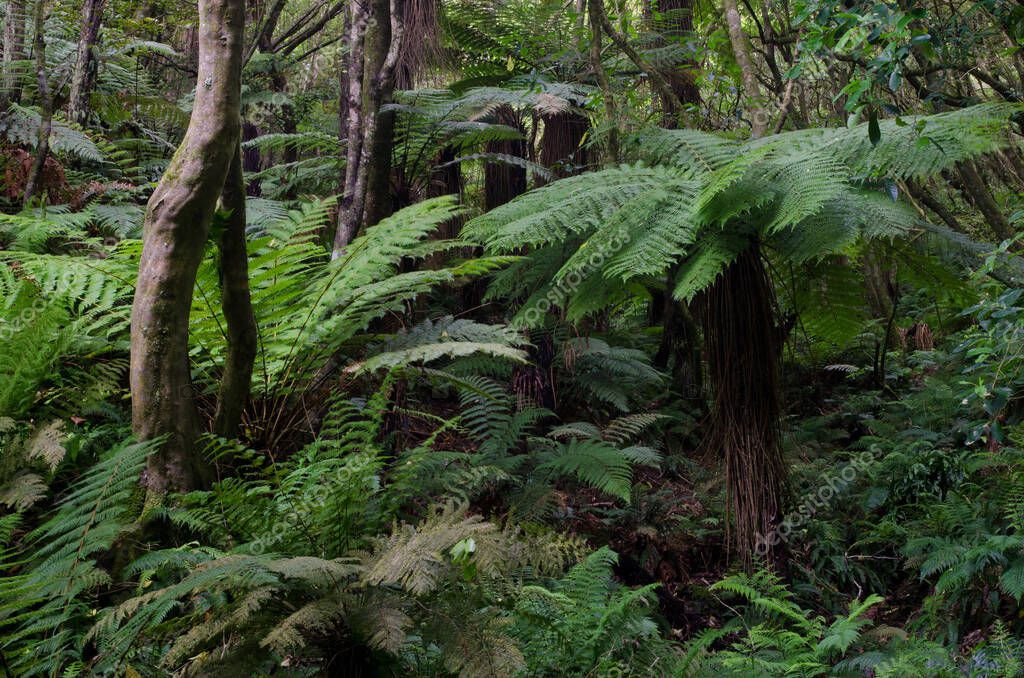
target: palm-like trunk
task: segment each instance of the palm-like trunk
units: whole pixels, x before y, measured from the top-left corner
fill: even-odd
[[[747,564],[756,552],[776,560],[782,549],[759,548],[759,544],[771,545],[770,535],[781,518],[786,484],[780,432],[781,403],[779,392],[781,350],[776,322],[776,306],[773,286],[755,245],[751,245],[703,295],[701,314],[713,398],[709,433],[704,444],[712,454],[721,454],[725,461],[727,490],[732,523],[731,542]]]
[[[527,187],[527,175],[525,167],[499,162],[487,162],[484,168],[484,194],[485,210],[490,210],[506,203],[525,192]],[[485,146],[485,152],[506,155],[525,159],[527,155],[526,141],[520,139],[508,139],[510,140],[489,141]],[[525,132],[517,112],[509,105],[503,104],[494,111],[494,122]]]

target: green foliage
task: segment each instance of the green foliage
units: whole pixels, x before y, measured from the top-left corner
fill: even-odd
[[[482,242],[492,253],[508,253],[527,246],[538,251],[530,256],[549,270],[548,251],[557,248],[561,262],[550,280],[556,285],[581,278],[605,287],[663,277],[670,268],[677,265],[675,297],[688,300],[711,284],[748,244],[756,240],[784,262],[804,263],[847,252],[859,240],[903,238],[918,230],[919,216],[869,183],[932,176],[961,160],[995,150],[1007,144],[1007,119],[1019,109],[1011,104],[991,104],[961,111],[884,123],[884,141],[872,146],[862,128],[802,130],[743,143],[692,130],[643,129],[637,136],[634,153],[642,164],[624,165],[558,181],[525,195],[468,223],[467,235]],[[574,302],[560,303],[575,319],[599,309],[590,304],[574,315]],[[593,284],[579,288],[573,282],[567,297],[596,294]]]
[[[195,97],[195,5],[112,0],[91,53],[96,77],[82,126],[64,112],[82,30],[81,6],[59,1],[46,5],[44,72],[56,103],[42,206],[21,210],[19,185],[36,149],[41,115],[30,3],[1,2],[6,50],[19,32],[26,50],[0,69],[0,190],[0,672],[21,676],[316,676],[337,673],[424,676],[926,676],[988,678],[1024,675],[1024,359],[1020,243],[1020,8],[1004,1],[921,7],[817,0],[739,5],[741,30],[749,33],[754,69],[741,68],[718,7],[683,2],[581,3],[523,0],[401,3],[407,38],[394,78],[412,91],[385,92],[377,129],[390,161],[380,205],[394,211],[332,259],[328,250],[349,135],[338,65],[351,55],[345,3],[274,3],[251,17],[239,111],[244,124],[249,277],[260,341],[239,440],[202,436],[194,447],[216,470],[216,482],[181,496],[146,496],[144,468],[159,444],[128,441],[129,323],[146,201],[188,125]],[[782,432],[790,487],[779,570],[731,574],[729,495],[714,448],[696,453],[717,424],[700,389],[716,355],[689,316],[705,315],[704,293],[749,247],[756,247],[780,302],[773,312],[785,398]],[[219,210],[201,265],[190,311],[190,374],[200,422],[212,419],[228,349],[220,299]],[[750,116],[765,112],[780,132],[745,141]],[[611,23],[599,50],[584,10],[599,7]],[[519,191],[522,176],[533,190],[484,215],[480,204]],[[683,102],[680,111],[663,98],[658,75]],[[364,45],[384,48],[376,16]],[[743,78],[752,74],[763,94],[751,98]],[[499,167],[523,172],[498,186]],[[738,357],[767,334],[733,346]],[[367,70],[363,93],[381,83]]]
[[[617,554],[603,547],[574,567],[551,588],[532,586],[524,588],[516,607],[517,619],[512,632],[523,644],[527,665],[523,675],[532,676],[561,675],[588,675],[667,676],[678,675],[680,656],[677,649],[662,639],[657,625],[647,613],[654,602],[654,584],[631,590],[620,586],[613,580],[612,569],[617,561]]]
[[[24,566],[24,573],[5,578],[0,589],[0,626],[4,631],[3,652],[20,676],[52,675],[81,661],[85,635],[93,621],[96,592],[111,583],[109,572],[98,563],[132,527],[138,515],[138,480],[147,458],[159,444],[160,440],[144,444],[125,442],[108,451],[99,462],[70,489],[50,519],[24,537],[25,553],[16,556]],[[8,568],[15,563],[13,556],[5,555],[5,564]]]
[[[861,643],[864,629],[872,624],[865,616],[868,610],[884,600],[878,595],[870,596],[863,601],[856,600],[850,603],[848,613],[829,623],[823,618],[803,609],[792,600],[792,595],[776,576],[762,570],[750,575],[732,575],[709,587],[712,593],[720,592],[740,598],[742,606],[739,615],[720,629],[709,629],[692,641],[687,656],[687,664],[693,672],[687,675],[817,676],[829,674],[829,668]],[[713,642],[733,633],[741,634],[727,649],[711,652],[707,651]]]

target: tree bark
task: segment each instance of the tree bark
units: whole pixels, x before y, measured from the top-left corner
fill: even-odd
[[[590,128],[589,118],[575,111],[571,110],[564,112],[541,114],[544,125],[544,130],[540,145],[540,163],[550,169],[556,178],[564,178],[578,173],[580,168],[586,166],[589,161],[587,150],[582,144]],[[544,181],[537,181],[539,186]]]
[[[488,211],[506,203],[527,191],[527,173],[525,167],[499,162],[486,162],[484,166],[484,208]],[[525,159],[527,155],[526,143],[524,139],[509,139],[505,140],[490,141],[485,144],[485,153],[506,155]],[[509,104],[503,104],[494,111],[493,118],[494,123],[514,128],[525,134],[524,127],[516,111]]]
[[[198,81],[190,124],[183,140],[150,199],[146,215],[139,276],[131,315],[131,360],[130,377],[133,432],[140,439],[166,438],[159,452],[150,458],[143,483],[153,492],[184,491],[202,486],[209,478],[209,470],[192,448],[202,426],[192,391],[188,351],[188,322],[195,282],[214,211],[232,163],[237,163],[240,128],[240,88],[245,15],[243,0],[199,0]]]
[[[758,138],[764,135],[768,128],[768,117],[760,87],[757,79],[752,57],[750,43],[742,27],[742,22],[737,5],[736,0],[723,0],[723,8],[733,53],[741,72],[741,80],[744,92],[748,102],[751,120],[751,138]]]
[[[588,0],[588,14],[591,32],[590,61],[604,101],[605,114],[609,128],[606,138],[607,146],[607,159],[610,164],[617,165],[619,161],[618,120],[614,97],[606,71],[603,64],[602,55],[603,51],[601,17],[603,13],[603,7],[597,6],[605,0]]]
[[[997,240],[1005,240],[1014,237],[1014,230],[992,195],[974,164],[972,160],[966,160],[958,165],[958,173],[961,179],[965,195],[983,215]]]
[[[84,124],[88,118],[90,104],[89,99],[95,85],[97,66],[94,50],[98,42],[104,7],[104,0],[85,0],[82,11],[81,32],[78,43],[76,60],[70,90],[67,112],[70,120],[79,124]]]
[[[249,395],[254,361],[257,351],[257,331],[248,282],[248,261],[245,232],[246,222],[246,196],[240,145],[231,163],[220,199],[220,209],[230,212],[218,244],[220,255],[220,276],[222,311],[225,319],[227,340],[227,353],[213,425],[213,432],[223,437],[232,438],[237,436],[244,408]]]
[[[26,8],[24,0],[8,0],[6,7],[6,12],[3,39],[3,55],[0,85],[0,114],[4,111],[11,102],[17,102],[20,98],[20,90],[14,62],[24,59],[24,29]]]
[[[46,50],[44,33],[45,27],[45,0],[37,0],[34,15],[34,44],[33,48],[40,108],[40,123],[37,134],[37,144],[35,157],[27,179],[23,199],[23,206],[28,207],[39,192],[46,160],[49,154],[49,142],[52,126],[53,102],[48,80],[45,54]]]
[[[387,210],[383,202],[386,198],[391,148],[388,121],[380,125],[381,107],[390,101],[394,90],[395,74],[404,41],[404,0],[373,0],[371,7],[357,0],[352,5],[350,41],[348,123],[349,130],[346,174],[332,256],[337,259],[361,229],[374,223]]]
[[[347,82],[347,93],[345,108],[347,114],[346,161],[345,175],[342,184],[337,228],[334,243],[334,256],[353,239],[358,225],[354,217],[354,213],[362,214],[362,203],[357,204],[356,194],[363,139],[362,92],[363,87],[365,39],[370,16],[370,11],[366,1],[354,0],[350,4],[349,29],[349,54],[346,78]]]
[[[662,93],[660,97],[663,111],[662,127],[672,129],[678,126],[681,115],[686,112],[674,109],[676,100],[682,104],[699,105],[701,101],[701,95],[691,70],[698,66],[694,61],[686,60],[685,69],[675,66],[665,70],[662,74],[669,88],[675,95],[675,99],[669,100]],[[670,39],[680,40],[693,31],[693,0],[657,0],[658,11],[664,15],[667,25],[663,30],[663,34]]]
[[[704,442],[708,451],[724,458],[729,511],[731,515],[729,540],[744,563],[749,567],[757,554],[779,565],[785,551],[785,545],[772,538],[782,516],[786,489],[786,468],[783,458],[780,424],[782,408],[779,391],[781,348],[776,323],[774,288],[761,259],[758,247],[752,242],[703,294],[701,314],[710,382],[713,388],[709,433]]]

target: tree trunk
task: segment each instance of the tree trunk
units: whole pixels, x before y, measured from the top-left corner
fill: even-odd
[[[958,165],[958,173],[961,179],[965,195],[984,216],[993,234],[997,240],[1005,240],[1014,237],[1014,231],[974,164],[972,160],[965,160]]]
[[[356,193],[363,140],[362,92],[363,88],[365,39],[370,17],[368,5],[363,2],[352,2],[350,6],[349,25],[349,51],[346,77],[347,93],[344,107],[347,114],[346,159],[345,173],[341,188],[337,229],[334,241],[334,256],[354,238],[358,224],[354,214],[362,215],[362,204],[357,202]]]
[[[0,73],[0,113],[4,112],[11,102],[17,102],[20,98],[20,87],[14,62],[22,60],[24,56],[24,35],[26,6],[24,0],[9,0],[6,4],[6,12],[3,39],[3,54],[2,69]]]
[[[775,321],[775,294],[756,245],[751,244],[702,296],[701,315],[713,398],[709,433],[704,443],[709,452],[724,456],[729,511],[731,515],[731,542],[744,562],[750,564],[755,553],[776,561],[783,551],[772,537],[782,515],[785,492],[785,467],[782,455],[780,423],[779,364],[781,353]]]
[[[194,443],[202,428],[192,391],[188,352],[188,322],[195,281],[217,201],[223,190],[232,164],[238,162],[240,91],[245,16],[243,0],[199,0],[198,82],[190,123],[183,140],[150,199],[145,220],[142,255],[131,319],[131,362],[130,377],[133,431],[140,440],[166,437],[161,450],[150,459],[143,483],[153,492],[183,491],[202,486],[209,477],[205,463],[194,453]]]
[[[741,79],[744,92],[748,103],[751,121],[751,134],[752,138],[762,137],[768,128],[768,116],[760,86],[757,80],[752,57],[750,43],[742,27],[742,22],[737,5],[736,0],[723,0],[723,7],[733,53],[741,72]]]
[[[484,194],[485,210],[489,211],[512,200],[527,190],[527,175],[525,167],[499,162],[486,162],[484,168]],[[525,159],[527,155],[526,142],[522,139],[508,139],[510,140],[490,141],[485,144],[485,153],[506,155]],[[510,105],[504,103],[494,111],[494,123],[511,127],[525,133],[518,115]]]
[[[604,102],[605,114],[609,127],[606,139],[607,162],[612,165],[617,165],[619,161],[618,120],[613,92],[603,64],[603,53],[601,17],[603,13],[603,7],[597,6],[605,0],[588,0],[587,5],[591,34],[590,56],[591,68],[594,72]]]
[[[589,161],[587,149],[581,144],[590,128],[589,120],[586,116],[574,111],[542,114],[541,118],[544,124],[544,131],[541,139],[540,158],[541,164],[550,169],[557,178],[563,178],[577,173],[578,168],[587,165]]]
[[[390,169],[391,129],[387,115],[381,120],[381,106],[390,102],[394,89],[396,68],[401,54],[404,36],[404,0],[374,0],[370,9],[357,2],[352,3],[350,42],[348,116],[348,148],[346,173],[332,255],[336,259],[363,227],[373,225],[386,211]]]
[[[240,145],[231,163],[220,199],[220,209],[231,212],[218,244],[220,255],[220,277],[222,309],[225,320],[228,347],[212,429],[218,435],[229,438],[237,437],[244,407],[249,396],[254,361],[257,351],[257,328],[251,302],[248,280],[248,262],[245,233],[246,221],[246,195]]]
[[[675,95],[674,99],[667,98],[664,94],[660,95],[663,113],[662,127],[672,129],[677,127],[680,116],[685,112],[675,110],[675,100],[684,104],[699,105],[701,101],[700,91],[691,72],[698,64],[688,60],[683,67],[675,66],[664,70],[663,76],[671,92]],[[693,0],[658,0],[658,10],[663,16],[664,25],[656,26],[667,38],[681,40],[693,31]]]
[[[250,147],[242,149],[242,162],[243,176],[248,173],[258,173],[262,168],[262,160],[259,148],[255,147]],[[242,134],[241,139],[243,143],[260,137],[260,129],[253,122],[243,121],[242,126]],[[258,197],[262,195],[262,188],[260,179],[252,178],[247,185],[247,196]]]
[[[23,206],[29,206],[40,190],[46,160],[49,154],[49,142],[52,126],[53,101],[49,85],[46,63],[46,50],[44,34],[45,26],[45,0],[37,0],[34,16],[34,44],[33,48],[40,109],[40,123],[37,134],[37,144],[35,157],[27,179],[23,199]]]
[[[85,0],[82,11],[81,32],[78,43],[76,60],[71,85],[67,111],[69,120],[84,125],[89,114],[90,96],[95,85],[97,66],[94,50],[97,43],[103,14],[104,0]]]

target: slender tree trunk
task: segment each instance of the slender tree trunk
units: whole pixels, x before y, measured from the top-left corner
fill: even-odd
[[[391,149],[388,122],[384,121],[382,132],[378,130],[382,106],[390,101],[394,90],[395,74],[401,53],[404,36],[404,0],[355,0],[352,4],[350,41],[348,120],[349,135],[346,174],[332,256],[338,258],[361,229],[372,224],[385,210]]]
[[[243,175],[250,173],[258,173],[262,168],[262,157],[258,147],[250,147],[242,149],[242,163]],[[241,139],[243,143],[258,138],[260,134],[260,130],[253,122],[243,121]],[[246,186],[247,196],[258,197],[262,195],[262,188],[260,179],[252,178]]]
[[[363,140],[362,93],[363,88],[365,40],[370,16],[368,0],[352,0],[350,5],[349,28],[349,54],[346,78],[347,84],[347,93],[345,109],[347,113],[346,162],[345,175],[342,184],[337,229],[334,242],[334,256],[338,256],[340,248],[344,248],[354,238],[358,225],[357,214],[361,217],[363,207],[356,194]]]
[[[11,102],[17,102],[20,98],[20,88],[17,75],[17,69],[13,63],[24,59],[24,35],[26,6],[24,0],[9,0],[6,4],[6,12],[3,39],[3,50],[2,71],[0,71],[0,114],[4,111]]]
[[[734,56],[741,72],[741,79],[744,93],[748,103],[751,121],[751,134],[752,138],[762,137],[768,128],[768,116],[760,86],[757,80],[752,57],[750,43],[742,27],[742,22],[737,5],[736,0],[722,0],[724,13]]]
[[[37,134],[37,144],[35,157],[27,179],[23,199],[23,205],[28,207],[40,191],[46,160],[49,154],[49,143],[52,126],[53,101],[49,85],[46,63],[46,50],[44,34],[45,28],[45,0],[37,0],[34,17],[34,44],[33,48],[40,108],[40,123]]]
[[[190,123],[183,140],[150,199],[145,220],[142,255],[131,319],[131,363],[130,376],[133,430],[138,439],[167,438],[160,451],[150,458],[144,481],[151,492],[182,491],[201,486],[209,479],[209,470],[193,449],[202,426],[192,391],[188,351],[188,321],[195,282],[214,211],[233,163],[237,163],[240,128],[240,89],[245,17],[244,0],[199,0],[198,82]],[[227,260],[232,292],[236,281],[232,268],[239,255],[229,249]],[[225,412],[220,421],[230,419]]]
[[[236,438],[245,404],[249,396],[254,361],[257,351],[257,331],[248,282],[248,262],[245,233],[246,221],[246,194],[240,144],[230,165],[220,200],[220,209],[231,212],[218,244],[220,255],[220,277],[222,309],[225,320],[228,346],[212,430],[221,437]]]
[[[104,0],[84,0],[75,67],[71,83],[67,112],[69,120],[84,125],[89,114],[90,96],[95,85],[97,66],[94,51],[97,44],[103,15]]]
[[[605,0],[588,0],[587,6],[591,32],[590,61],[604,101],[605,114],[609,128],[606,139],[607,143],[607,159],[610,164],[617,165],[619,161],[618,120],[614,97],[606,71],[603,64],[603,54],[601,17],[603,13],[603,8],[597,6]]]
[[[958,173],[961,179],[965,195],[984,216],[993,234],[997,240],[1005,240],[1014,237],[1014,231],[977,169],[973,161],[965,160],[958,165]]]

